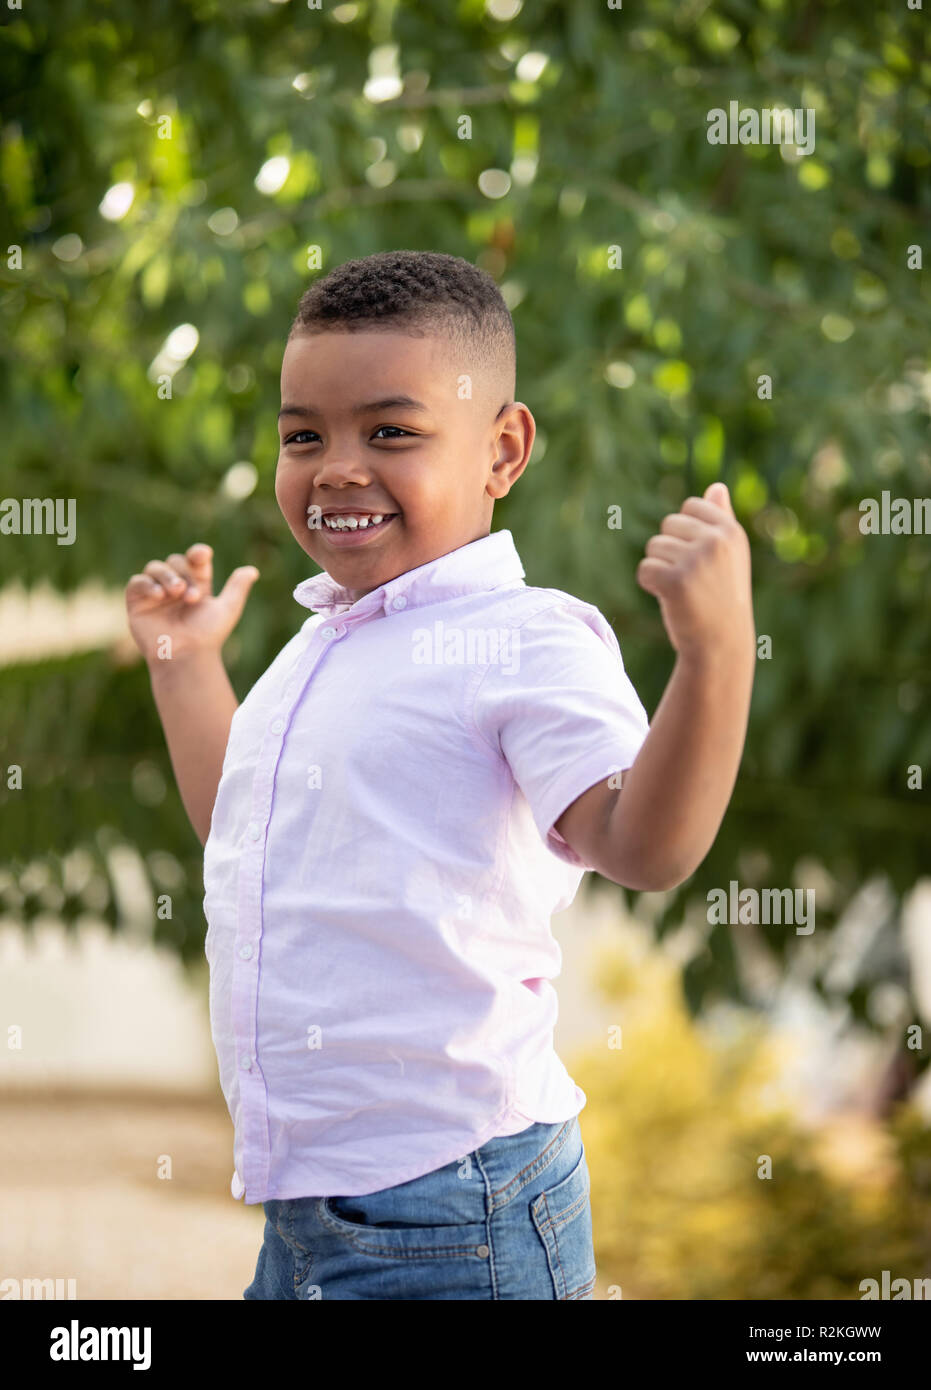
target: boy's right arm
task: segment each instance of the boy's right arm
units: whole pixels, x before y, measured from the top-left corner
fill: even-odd
[[[125,593],[130,630],[148,665],[153,692],[183,804],[202,845],[207,841],[233,715],[239,705],[222,662],[221,648],[238,621],[258,571],[251,565],[234,570],[220,594],[212,595],[212,552],[208,546],[196,543],[184,555],[172,554],[166,562],[152,561],[129,580]]]
[[[189,818],[202,844],[206,843],[223,765],[232,718],[238,703],[219,653],[206,653],[176,660],[149,662],[149,668],[153,694],[163,728],[180,794]]]

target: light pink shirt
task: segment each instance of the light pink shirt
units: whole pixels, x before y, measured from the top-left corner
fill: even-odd
[[[552,1047],[561,952],[551,933],[550,916],[570,904],[588,867],[551,827],[584,790],[631,765],[648,731],[647,716],[625,672],[615,635],[598,609],[558,590],[529,587],[510,532],[503,529],[396,577],[356,602],[324,572],[296,586],[294,598],[314,611],[262,675],[234,715],[204,860],[211,1021],[222,1086],[235,1128],[232,1194],[250,1203],[304,1196],[359,1195],[405,1182],[461,1157],[496,1136],[571,1118],[587,1103]]]

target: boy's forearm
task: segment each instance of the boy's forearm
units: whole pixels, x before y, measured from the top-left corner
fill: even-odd
[[[735,784],[745,739],[755,665],[755,647],[751,636],[728,656],[678,658],[648,734],[611,807],[608,820],[607,838],[617,881],[633,888],[662,889],[674,887],[694,872],[712,846]]]
[[[206,843],[227,745],[232,717],[239,704],[218,652],[192,655],[184,658],[149,662],[149,668],[153,694],[162,724],[180,794],[190,820],[202,844]]]

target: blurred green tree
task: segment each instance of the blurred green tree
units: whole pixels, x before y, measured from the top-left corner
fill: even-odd
[[[495,517],[514,532],[532,583],[567,589],[598,605],[615,625],[633,681],[652,710],[673,664],[654,602],[635,586],[636,562],[663,515],[716,477],[726,479],[753,540],[757,626],[763,637],[746,757],[731,809],[707,861],[666,903],[657,927],[664,932],[714,886],[792,885],[820,864],[834,885],[817,898],[819,943],[862,884],[880,875],[892,891],[883,944],[841,987],[854,1017],[866,1017],[875,981],[908,978],[895,933],[901,901],[928,863],[931,812],[910,768],[930,776],[928,536],[862,534],[860,499],[928,493],[929,318],[926,282],[915,261],[929,222],[929,27],[920,12],[835,3],[649,0],[634,8],[441,0],[429,6],[368,0],[318,10],[288,2],[34,0],[0,27],[4,262],[0,267],[4,496],[75,498],[77,541],[0,534],[3,575],[71,590],[92,576],[119,587],[148,561],[201,539],[214,545],[219,579],[238,563],[256,563],[264,576],[226,653],[241,695],[302,621],[289,590],[309,572],[273,502],[278,374],[287,327],[310,277],[346,259],[397,246],[461,253],[494,273],[515,316],[520,395],[540,426],[532,466]],[[28,918],[49,907],[72,920],[90,904],[122,922],[108,865],[115,844],[134,844],[174,908],[154,929],[188,961],[202,957],[201,853],[180,808],[143,666],[120,649],[0,669],[0,765],[24,767],[22,790],[1,779],[5,905]],[[815,111],[816,148],[708,143],[708,111],[730,104]],[[689,1003],[754,995],[727,928],[716,926],[685,972]],[[757,939],[778,965],[805,945],[784,927],[761,927]],[[830,950],[818,955],[811,982],[826,993]]]

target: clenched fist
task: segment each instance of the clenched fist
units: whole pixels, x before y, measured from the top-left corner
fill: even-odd
[[[754,624],[752,608],[750,550],[747,535],[736,519],[725,483],[712,483],[702,498],[688,497],[678,512],[664,517],[659,534],[650,539],[636,573],[639,585],[658,599],[669,640],[679,655],[707,657],[721,651],[754,655]]]

